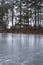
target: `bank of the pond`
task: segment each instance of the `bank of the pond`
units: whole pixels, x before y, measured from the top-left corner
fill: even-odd
[[[23,29],[12,29],[0,30],[0,34],[1,32],[6,33],[19,33],[30,34],[43,34],[43,28],[28,28],[30,29],[26,28],[21,28]]]

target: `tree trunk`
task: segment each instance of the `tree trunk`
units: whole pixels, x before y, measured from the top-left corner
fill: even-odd
[[[20,1],[20,30],[21,28],[21,0]]]
[[[39,26],[39,8],[38,10],[38,28]]]
[[[14,16],[13,7],[12,9],[12,29],[13,27],[13,14]]]
[[[29,13],[28,8],[28,0],[27,1],[27,17],[28,27],[29,29],[29,22],[28,11]]]
[[[36,6],[35,8],[35,28],[36,26]]]
[[[40,5],[40,27],[41,25],[41,3]]]

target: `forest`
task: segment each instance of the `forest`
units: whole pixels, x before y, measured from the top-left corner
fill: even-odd
[[[0,0],[0,32],[9,32],[22,33],[22,32],[25,33],[35,33],[33,32],[38,33],[40,33],[38,32],[43,33],[43,1],[41,0]]]

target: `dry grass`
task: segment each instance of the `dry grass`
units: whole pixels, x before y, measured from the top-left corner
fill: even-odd
[[[19,33],[30,34],[43,34],[43,28],[28,28],[30,29],[26,28],[21,28],[23,29],[8,29],[5,31],[4,29],[3,32],[1,28],[0,32],[7,33]]]
[[[6,32],[13,33],[19,33],[30,34],[43,34],[43,28],[28,28],[30,29],[26,28],[21,28],[23,29],[12,29],[14,30],[11,29],[6,31]]]

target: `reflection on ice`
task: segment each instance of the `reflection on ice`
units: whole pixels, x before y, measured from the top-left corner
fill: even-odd
[[[28,35],[24,34],[1,34],[0,32],[0,65],[43,65],[43,35],[30,35],[26,34]]]

